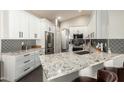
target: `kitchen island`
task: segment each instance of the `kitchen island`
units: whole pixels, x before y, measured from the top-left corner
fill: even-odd
[[[62,53],[59,53],[55,54],[45,55],[40,56],[42,67],[43,65],[44,80],[42,81],[56,81],[55,79],[58,79],[57,81],[59,81],[59,79],[58,78],[65,77],[69,75],[71,76],[69,77],[68,76],[68,80],[70,78],[70,79],[78,77],[78,71],[80,71],[80,70],[88,67],[91,66],[103,63],[114,58],[116,56],[118,56],[118,54],[111,54],[111,56],[106,53],[102,52],[99,53],[95,52],[89,54],[79,55],[73,52],[66,52]],[[70,75],[74,73],[75,73],[77,74],[74,75]]]

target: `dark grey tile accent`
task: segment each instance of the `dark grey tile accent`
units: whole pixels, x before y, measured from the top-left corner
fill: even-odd
[[[123,54],[124,52],[124,39],[109,39],[109,46],[112,52],[112,53],[116,53]],[[92,39],[91,42],[92,46],[95,47],[97,47],[95,46],[99,43],[97,42],[101,43],[101,41],[104,45],[104,50],[106,53],[108,49],[108,40],[106,39]],[[105,46],[105,42],[107,45],[107,46]]]
[[[32,45],[36,45],[36,40],[30,40],[22,39],[24,40],[10,39],[3,39],[1,42],[1,46],[2,44],[1,49],[2,53],[11,52],[13,52],[21,50],[21,43],[24,42],[24,44],[28,45],[28,47],[31,47]]]
[[[124,53],[124,39],[109,39],[109,45],[112,52],[113,53]]]

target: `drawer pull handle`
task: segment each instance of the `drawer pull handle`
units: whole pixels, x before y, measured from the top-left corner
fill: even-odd
[[[23,63],[27,63],[31,61],[29,60],[28,60]]]
[[[23,55],[25,56],[29,56],[31,54],[25,54],[27,55]]]
[[[24,70],[25,71],[26,71],[31,68],[29,67]]]

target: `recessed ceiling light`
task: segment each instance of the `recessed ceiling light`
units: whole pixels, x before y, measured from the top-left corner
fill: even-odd
[[[82,12],[82,10],[78,10],[78,12]]]
[[[59,20],[62,18],[59,16],[56,18]]]

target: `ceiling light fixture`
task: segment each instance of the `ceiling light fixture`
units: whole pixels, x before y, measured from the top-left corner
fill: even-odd
[[[59,16],[56,18],[59,20],[62,18]]]
[[[82,10],[78,10],[79,13],[83,11]]]

